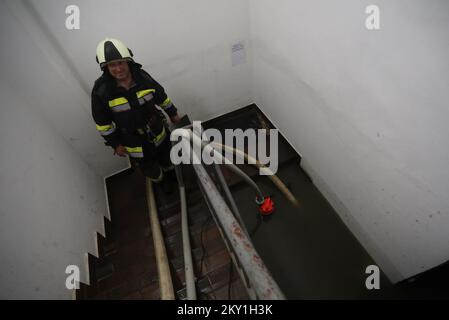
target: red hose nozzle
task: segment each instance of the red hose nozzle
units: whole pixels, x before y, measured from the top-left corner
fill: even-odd
[[[273,200],[269,197],[265,197],[263,202],[259,207],[259,211],[263,216],[267,216],[273,213],[274,209],[274,204]]]

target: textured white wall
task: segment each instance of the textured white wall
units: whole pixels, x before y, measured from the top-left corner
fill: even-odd
[[[449,43],[446,38],[449,27],[449,2],[442,0],[389,0],[369,1],[351,0],[339,1],[325,0],[311,1],[284,0],[280,1],[254,0],[250,2],[250,28],[253,54],[253,92],[256,102],[274,121],[304,158],[304,164],[319,187],[368,251],[394,281],[406,278],[435,266],[449,259],[449,201],[447,195],[449,188],[449,126],[449,92],[447,88],[449,81]],[[371,4],[379,5],[381,12],[381,30],[369,31],[365,28],[365,7]]]

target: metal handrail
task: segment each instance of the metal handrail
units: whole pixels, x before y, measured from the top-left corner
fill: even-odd
[[[192,146],[193,166],[199,181],[204,189],[207,190],[206,196],[224,230],[225,234],[229,241],[233,250],[259,299],[269,299],[273,300],[282,299],[286,299],[278,285],[269,272],[260,256],[255,249],[252,243],[236,219],[212,180],[203,166],[200,162],[195,150]],[[190,149],[190,140],[181,139],[180,143],[186,143]],[[191,132],[186,134],[190,136]]]
[[[174,166],[179,188],[180,199],[181,207],[181,219],[182,239],[183,249],[184,267],[185,275],[186,297],[187,300],[197,300],[197,292],[195,283],[196,281],[193,263],[188,221],[187,203],[186,196],[185,185],[182,172],[182,168],[179,164]]]

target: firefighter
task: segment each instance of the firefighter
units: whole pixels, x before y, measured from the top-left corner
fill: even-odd
[[[105,144],[113,148],[116,155],[123,157],[128,155],[133,163],[137,163],[144,175],[148,177],[154,183],[159,184],[166,193],[170,193],[173,189],[170,180],[174,180],[173,166],[170,160],[170,153],[171,145],[167,121],[160,108],[168,115],[174,124],[180,121],[177,109],[165,92],[164,88],[142,69],[142,66],[134,61],[132,51],[125,46],[120,40],[107,38],[98,44],[97,48],[96,59],[103,73],[95,82],[91,95],[92,115],[101,136],[106,140]]]

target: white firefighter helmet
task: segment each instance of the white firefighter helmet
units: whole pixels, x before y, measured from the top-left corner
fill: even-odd
[[[132,61],[133,54],[131,50],[124,45],[124,43],[117,39],[110,38],[106,38],[99,43],[97,47],[96,54],[96,60],[100,65],[101,69],[103,69],[107,63],[118,60],[123,60],[123,59],[127,60]]]

